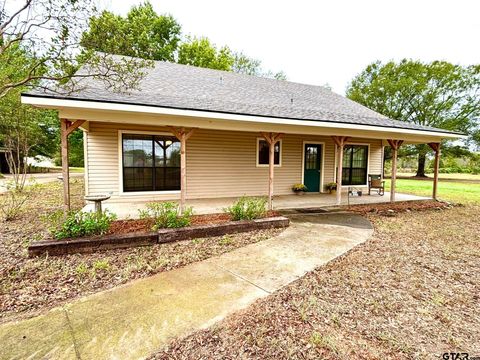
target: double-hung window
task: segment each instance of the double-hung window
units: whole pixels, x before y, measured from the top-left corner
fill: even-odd
[[[180,190],[180,143],[175,136],[161,135],[122,134],[122,151],[123,191],[127,192]]]
[[[258,137],[257,142],[257,166],[269,166],[269,145],[267,141]],[[281,166],[281,152],[282,140],[278,140],[274,146],[274,166]]]
[[[368,145],[346,145],[344,148],[342,168],[342,185],[367,185],[367,175],[368,153]]]

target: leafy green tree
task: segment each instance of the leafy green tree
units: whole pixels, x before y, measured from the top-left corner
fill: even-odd
[[[133,7],[125,17],[116,15],[108,11],[104,11],[98,16],[94,16],[90,18],[89,27],[88,31],[84,32],[81,39],[81,45],[87,48],[107,53],[137,57],[152,60],[157,60],[174,61],[174,57],[180,40],[181,27],[173,17],[168,15],[158,15],[154,10],[150,2],[146,2],[138,6]]]
[[[96,13],[95,0],[25,0],[16,2],[4,2],[0,10],[0,62],[3,66],[0,75],[0,98],[5,96],[11,91],[20,87],[38,87],[55,91],[73,91],[78,88],[79,80],[86,77],[92,77],[102,80],[108,88],[118,91],[123,91],[136,88],[144,74],[141,68],[149,64],[144,61],[128,58],[116,58],[90,50],[86,50],[80,47],[80,36],[88,26],[88,18]],[[26,51],[31,55],[27,58],[17,57],[19,51]],[[88,71],[76,72],[83,65]],[[65,87],[59,88],[59,84]]]
[[[286,74],[281,71],[277,72],[267,71],[263,70],[261,61],[257,59],[251,58],[240,52],[234,54],[234,61],[231,70],[234,72],[239,73],[261,77],[271,78],[279,80],[287,80]]]
[[[82,36],[81,43],[86,49],[121,55],[132,56],[150,60],[159,60],[175,62],[201,67],[230,71],[251,75],[286,80],[286,75],[282,72],[264,71],[261,66],[261,61],[247,56],[240,52],[234,53],[226,46],[218,48],[205,37],[184,37],[182,41],[181,28],[177,21],[170,15],[160,15],[156,13],[149,1],[138,6],[133,7],[125,17],[116,15],[109,11],[103,11],[100,15],[91,17],[88,30]]]
[[[364,105],[390,118],[411,123],[465,133],[473,135],[480,113],[480,66],[461,66],[442,61],[435,61],[431,63],[409,60],[403,60],[397,63],[392,61],[385,64],[377,62],[371,64],[351,81],[346,91],[347,97]],[[418,167],[416,176],[425,177],[426,154],[430,151],[427,145],[417,145],[416,150],[418,154]]]
[[[203,37],[199,38],[193,37],[182,43],[179,48],[178,55],[178,63],[220,70],[231,71],[234,61],[234,57],[230,49],[226,46],[217,49],[215,45],[210,42],[208,38]]]

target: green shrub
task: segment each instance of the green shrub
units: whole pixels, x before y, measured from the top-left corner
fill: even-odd
[[[46,217],[50,224],[49,230],[52,235],[57,239],[71,238],[84,236],[99,235],[105,234],[108,230],[112,221],[116,220],[116,215],[107,210],[99,214],[95,212],[70,211],[65,218],[63,211],[59,210]]]
[[[35,181],[29,180],[28,185],[26,184],[22,186],[17,186],[14,181],[7,181],[6,186],[7,192],[0,196],[0,220],[9,221],[19,218],[24,211],[27,203],[35,196],[38,186]]]
[[[93,269],[96,270],[103,270],[108,271],[110,267],[109,261],[105,259],[106,260],[96,260],[93,264]]]
[[[233,205],[229,207],[224,209],[224,211],[230,214],[233,220],[251,220],[259,218],[265,216],[267,211],[266,209],[267,199],[263,197],[257,198],[251,197],[247,197],[243,196],[236,201]]]
[[[160,202],[158,203],[150,203],[146,204],[146,209],[139,211],[141,219],[152,219],[154,223],[152,230],[156,231],[161,228],[178,228],[190,225],[193,214],[193,211],[191,207],[186,208],[182,214],[180,214],[179,205],[173,202]]]

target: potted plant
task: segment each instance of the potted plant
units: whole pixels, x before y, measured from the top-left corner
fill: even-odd
[[[329,192],[331,195],[335,190],[336,192],[337,184],[335,182],[330,182],[325,185],[325,187]]]
[[[295,194],[299,195],[302,195],[308,190],[306,186],[303,184],[295,184],[292,186],[292,190]]]

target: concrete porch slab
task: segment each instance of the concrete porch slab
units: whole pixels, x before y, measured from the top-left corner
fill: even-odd
[[[275,210],[279,210],[309,208],[317,208],[335,206],[336,202],[336,196],[332,194],[307,193],[303,195],[282,195],[274,196],[273,205]],[[233,204],[237,198],[233,197],[223,198],[189,199],[187,205],[193,207],[194,214],[203,214],[222,213],[223,209]],[[120,202],[113,199],[103,203],[103,208],[117,214],[119,219],[134,218],[138,218],[139,210],[144,209],[146,202],[140,202],[133,200],[129,203],[124,199]],[[389,192],[385,192],[385,196],[373,195],[367,195],[351,197],[349,201],[346,193],[342,194],[342,205],[352,204],[364,204],[383,203],[391,201]],[[396,202],[406,201],[427,200],[432,198],[400,193],[396,193]],[[85,211],[93,211],[95,205],[91,204],[87,204],[83,209]]]

